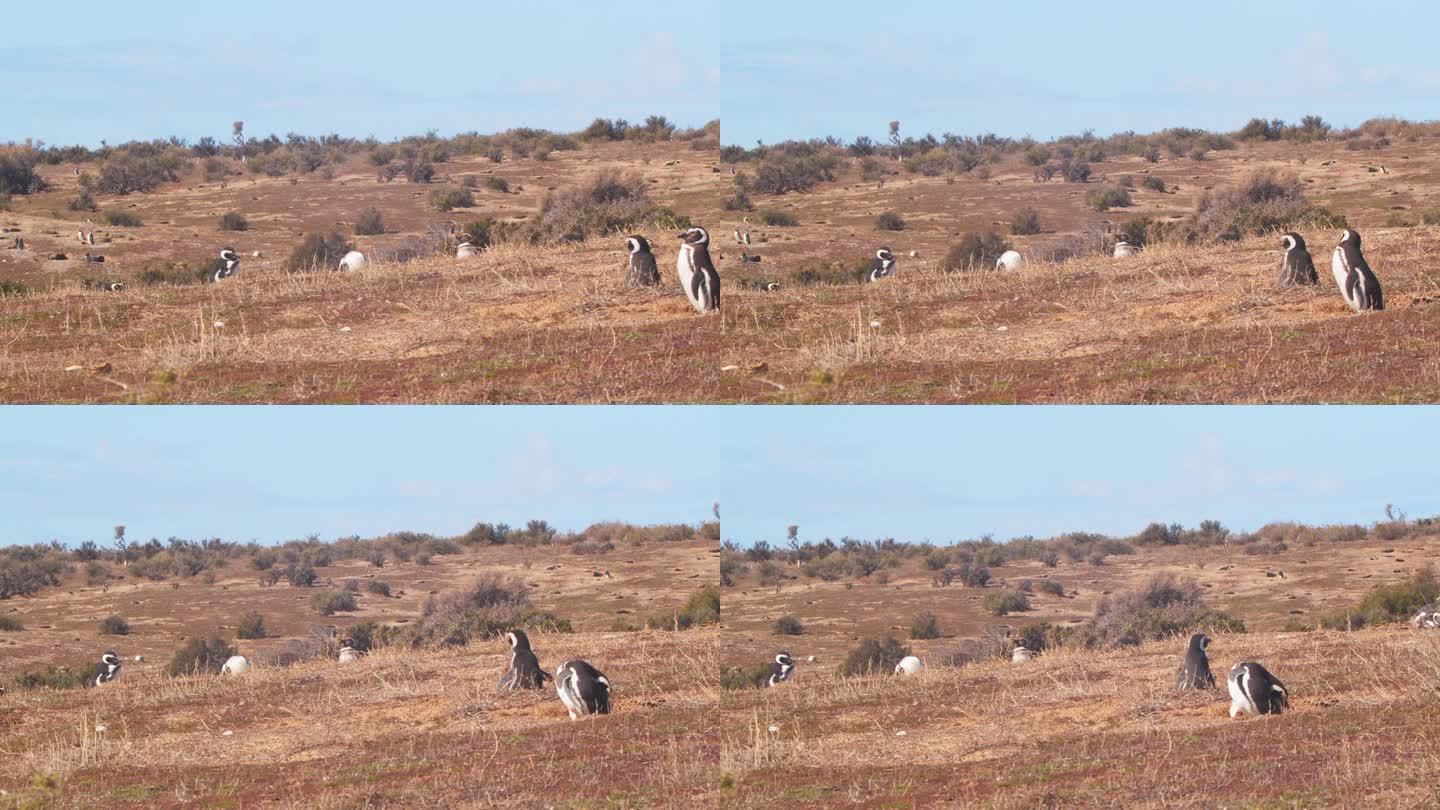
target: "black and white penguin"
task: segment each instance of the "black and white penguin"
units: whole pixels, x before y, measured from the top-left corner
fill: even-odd
[[[605,676],[588,663],[580,659],[570,659],[561,664],[555,672],[556,692],[567,709],[572,720],[588,715],[610,713],[610,684]]]
[[[1303,237],[1299,233],[1290,232],[1283,235],[1284,256],[1280,281],[1281,286],[1318,285],[1318,275]]]
[[[1282,713],[1288,706],[1288,692],[1282,683],[1258,662],[1245,661],[1236,664],[1230,671],[1227,680],[1229,693],[1231,697],[1230,718],[1242,713],[1261,715]]]
[[[1332,271],[1338,287],[1346,302],[1357,312],[1383,310],[1383,298],[1380,283],[1364,258],[1361,248],[1361,235],[1353,229],[1346,229],[1339,244],[1333,253]]]
[[[793,673],[795,668],[794,660],[787,651],[779,651],[769,666],[769,674],[764,684],[765,688],[773,687],[789,679]]]
[[[240,261],[238,255],[232,248],[225,248],[220,251],[219,256],[224,265],[217,265],[211,280],[215,283],[238,274]]]
[[[642,236],[637,235],[627,238],[627,244],[629,251],[630,270],[626,280],[626,286],[655,286],[660,284],[661,279],[656,260],[653,254],[651,246],[647,239]]]
[[[678,235],[683,242],[677,259],[677,269],[683,289],[696,310],[702,313],[720,310],[720,278],[708,252],[709,234],[703,227],[693,227]]]
[[[1211,640],[1208,636],[1202,633],[1195,633],[1190,639],[1188,648],[1176,678],[1175,690],[1209,689],[1215,687],[1215,680],[1210,668],[1206,649]]]
[[[517,629],[506,634],[512,651],[509,667],[500,680],[498,687],[500,691],[512,691],[522,689],[538,689],[543,688],[545,681],[551,677],[541,668],[537,657],[531,648],[528,636],[522,631]]]
[[[894,255],[888,247],[882,247],[877,250],[869,271],[864,278],[867,283],[872,283],[894,274],[896,267],[896,261]]]
[[[473,237],[468,234],[462,234],[459,239],[456,251],[456,257],[461,259],[477,257],[480,251],[473,243]]]
[[[114,651],[108,651],[102,655],[96,670],[96,676],[92,685],[97,686],[114,681],[119,677],[121,666],[121,659]]]

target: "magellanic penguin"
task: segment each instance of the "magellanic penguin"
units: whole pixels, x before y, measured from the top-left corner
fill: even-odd
[[[1137,247],[1123,240],[1115,245],[1113,252],[1113,258],[1127,258],[1135,256],[1138,251]]]
[[[651,246],[647,239],[642,236],[637,235],[627,238],[627,244],[629,251],[630,270],[626,280],[626,286],[655,286],[660,284],[661,279],[656,260],[652,252]]]
[[[114,681],[119,677],[121,666],[121,659],[114,651],[107,651],[102,656],[96,671],[96,676],[92,685],[97,686]]]
[[[1230,717],[1234,717],[1241,713],[1261,715],[1282,713],[1288,706],[1288,692],[1282,683],[1258,662],[1246,661],[1237,664],[1230,670],[1227,681],[1228,689],[1231,698]]]
[[[589,715],[610,713],[610,684],[605,676],[588,663],[580,659],[571,659],[562,663],[555,672],[556,692],[567,709],[572,720]]]
[[[456,257],[460,259],[471,258],[478,256],[480,251],[473,243],[473,238],[468,234],[464,234],[460,238],[456,251]]]
[[[1215,680],[1210,668],[1206,649],[1211,640],[1208,636],[1202,633],[1195,633],[1190,639],[1188,648],[1176,678],[1175,690],[1209,689],[1214,687]]]
[[[1333,253],[1332,271],[1338,287],[1346,302],[1357,312],[1383,310],[1383,298],[1379,281],[1364,258],[1361,248],[1361,235],[1353,229],[1345,229],[1341,241]]]
[[[702,313],[720,310],[720,279],[708,251],[709,234],[703,227],[693,227],[678,235],[683,242],[678,256],[677,269],[683,289],[696,310]]]
[[[1318,285],[1318,275],[1303,237],[1299,233],[1290,232],[1283,235],[1284,256],[1280,281],[1281,286]]]
[[[995,270],[1007,270],[1012,271],[1022,269],[1025,264],[1025,260],[1022,254],[1013,250],[1009,250],[1002,254],[997,261]]]
[[[769,667],[769,674],[764,684],[765,687],[773,687],[789,679],[793,674],[795,667],[793,659],[787,651],[780,651],[775,657]]]
[[[864,278],[868,284],[893,275],[896,269],[896,261],[894,255],[888,247],[882,247],[877,250],[869,271]]]
[[[239,273],[240,258],[232,248],[223,248],[218,255],[224,264],[217,265],[211,278],[211,282],[218,282],[223,279],[231,277]]]
[[[894,674],[899,675],[913,675],[917,674],[924,669],[924,664],[918,657],[911,655],[903,658],[898,662],[894,670]]]
[[[500,691],[510,691],[522,689],[538,689],[543,688],[545,681],[551,677],[541,668],[537,657],[531,648],[528,637],[523,631],[516,629],[506,634],[512,650],[509,667],[500,680],[498,687]]]
[[[1028,649],[1023,642],[1015,647],[1011,652],[1011,659],[1013,663],[1022,663],[1034,660],[1034,652]]]

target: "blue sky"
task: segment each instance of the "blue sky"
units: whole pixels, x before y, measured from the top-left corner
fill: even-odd
[[[831,3],[820,12],[814,4],[728,0],[724,16],[722,138],[728,145],[824,136],[885,138],[889,120],[901,120],[902,134],[991,132],[1045,138],[1093,129],[1102,134],[1128,130],[1147,132],[1178,125],[1233,131],[1254,115],[1294,120],[1314,112],[1341,126],[1388,114],[1425,120],[1437,115],[1433,100],[1440,91],[1440,53],[1432,42],[1440,20],[1440,7],[1408,0],[1273,2],[1214,0],[1200,5],[1128,0],[1102,3],[962,3],[927,0],[882,4]]]
[[[6,407],[0,414],[0,545],[52,540],[109,542],[114,524],[126,524],[128,538],[206,537],[273,542],[319,533],[324,539],[408,529],[453,536],[482,520],[518,525],[539,518],[566,530],[606,520],[697,523],[711,518],[711,504],[720,497],[712,460],[692,450],[699,414],[688,408],[525,407],[190,407]]]
[[[704,17],[657,0],[546,4],[430,0],[417,4],[344,4],[250,0],[239,4],[157,0],[137,4],[81,0],[62,4],[31,2],[6,3],[0,66],[0,142],[34,138],[57,144],[111,142],[176,135],[193,140],[207,134],[228,141],[233,120],[245,120],[249,135],[300,133],[391,137],[437,130],[491,132],[522,125],[576,131],[598,116],[637,119],[660,113],[686,126],[698,126],[719,116],[719,56],[713,35],[698,30],[703,47],[688,48],[683,41]]]
[[[1076,530],[1132,535],[1152,520],[1192,525],[1212,517],[1235,529],[1252,529],[1271,521],[1373,523],[1390,502],[1414,517],[1440,514],[1440,471],[1434,463],[1440,443],[1435,430],[1440,410],[1393,407],[1120,407],[852,408],[748,408],[724,410],[715,421],[723,440],[725,468],[723,538],[746,544],[759,540],[783,543],[788,524],[799,524],[802,541],[842,536],[949,542],[993,533],[1000,540],[1028,534],[1043,537]]]

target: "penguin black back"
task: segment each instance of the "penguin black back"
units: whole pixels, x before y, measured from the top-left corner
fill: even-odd
[[[516,629],[506,634],[512,649],[510,664],[497,686],[502,691],[510,691],[522,689],[536,689],[543,688],[545,681],[551,677],[541,667],[535,654],[531,648],[528,637],[522,630]]]
[[[660,274],[650,243],[642,236],[636,235],[627,238],[627,244],[629,251],[630,267],[625,286],[655,286],[660,284]]]
[[[557,669],[555,677],[557,694],[568,710],[572,720],[585,715],[610,713],[610,685],[606,677],[586,661],[579,659],[570,659],[561,664]]]
[[[121,667],[121,661],[117,653],[108,650],[102,657],[95,671],[95,676],[92,682],[95,687],[114,681],[119,675]]]
[[[893,274],[895,266],[895,258],[889,247],[881,247],[877,251],[871,263],[870,272],[866,275],[865,280],[872,283]]]
[[[1211,640],[1208,636],[1202,633],[1198,633],[1191,636],[1188,648],[1177,676],[1175,686],[1176,690],[1205,689],[1213,688],[1216,682],[1210,668],[1206,649]]]
[[[769,674],[764,684],[765,687],[773,687],[789,679],[794,670],[795,665],[793,659],[787,651],[779,651],[769,666]]]
[[[1229,673],[1227,684],[1232,701],[1230,712],[1232,718],[1241,713],[1258,714],[1281,714],[1288,706],[1288,691],[1283,684],[1260,663],[1253,661],[1245,661],[1236,664]]]
[[[1299,233],[1291,232],[1283,235],[1284,256],[1279,284],[1287,286],[1318,285],[1318,275],[1304,239]]]

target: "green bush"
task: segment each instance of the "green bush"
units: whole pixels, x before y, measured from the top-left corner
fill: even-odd
[[[247,611],[240,616],[237,624],[236,635],[237,639],[264,639],[270,634],[262,615],[256,611]]]
[[[357,217],[353,227],[354,233],[359,236],[378,235],[385,233],[385,226],[382,213],[378,208],[370,207],[363,210]]]
[[[800,224],[798,218],[789,212],[775,209],[765,209],[756,214],[763,225],[774,227],[795,227]]]
[[[877,217],[875,225],[877,230],[888,231],[903,231],[906,227],[905,221],[901,215],[894,211],[886,211]]]
[[[185,675],[218,674],[226,661],[236,654],[236,648],[218,634],[207,638],[192,638],[173,654],[172,658],[164,669],[165,674],[173,677]]]
[[[760,664],[747,667],[722,667],[720,685],[723,690],[732,691],[761,688],[768,679],[770,673],[768,664]]]
[[[774,624],[774,632],[779,635],[801,635],[805,632],[803,623],[793,616],[785,615],[776,620]]]
[[[1123,188],[1115,187],[1092,188],[1086,195],[1087,204],[1096,211],[1103,212],[1115,208],[1130,207],[1133,203],[1130,193]]]
[[[241,213],[232,211],[225,214],[220,218],[219,225],[219,230],[242,232],[249,229],[249,223],[245,216]]]
[[[1065,591],[1063,586],[1059,581],[1048,579],[1039,580],[1038,589],[1043,593],[1058,596],[1065,596]]]
[[[1377,585],[1368,592],[1354,608],[1333,614],[1322,619],[1322,626],[1333,629],[1356,629],[1369,625],[1409,621],[1420,607],[1440,600],[1440,581],[1436,577],[1433,568],[1426,567],[1405,580],[1396,583]]]
[[[1011,233],[1018,236],[1038,234],[1042,232],[1042,226],[1038,210],[1031,208],[1025,208],[1015,214],[1011,222]]]
[[[491,175],[484,180],[484,185],[490,189],[502,193],[510,193],[510,183],[503,177]]]
[[[720,618],[720,597],[718,587],[711,585],[707,585],[695,593],[677,610],[661,612],[650,616],[646,621],[646,626],[652,629],[671,630],[684,630],[697,626],[718,623]]]
[[[882,639],[865,639],[848,653],[840,669],[841,674],[848,677],[892,673],[899,661],[910,654],[910,650],[892,636],[887,635]]]
[[[916,640],[923,640],[940,638],[942,634],[938,619],[934,613],[927,611],[923,611],[913,616],[910,631],[910,638]]]
[[[1163,193],[1167,190],[1167,186],[1163,178],[1153,175],[1144,175],[1140,181],[1140,186],[1145,189]]]
[[[139,227],[143,226],[143,220],[137,213],[117,205],[106,208],[101,214],[101,220],[108,225],[116,227]]]
[[[99,633],[102,635],[127,635],[131,633],[131,628],[128,622],[124,617],[117,615],[111,615],[101,621],[99,627]]]
[[[311,598],[311,606],[323,615],[330,616],[337,612],[355,611],[359,606],[354,594],[344,590],[328,590],[314,593]]]
[[[1005,616],[1014,612],[1021,612],[1030,610],[1031,606],[1027,595],[1019,590],[1008,589],[997,593],[987,594],[983,601],[983,605],[986,610],[997,616]]]
[[[450,187],[446,188],[438,188],[431,191],[430,198],[431,205],[441,211],[447,212],[455,209],[472,207],[475,203],[473,195],[468,189]]]
[[[381,580],[370,580],[366,586],[367,592],[389,598],[392,594],[391,587],[388,582]]]

